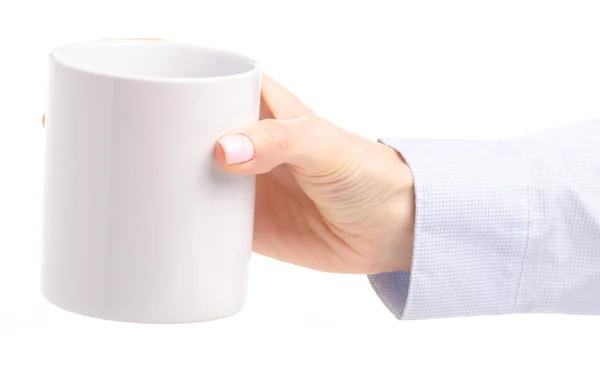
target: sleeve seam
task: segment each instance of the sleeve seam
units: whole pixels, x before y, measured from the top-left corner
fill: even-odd
[[[525,243],[524,250],[518,277],[518,284],[515,296],[515,300],[511,312],[516,314],[520,298],[523,282],[523,275],[531,246],[531,231],[533,222],[532,219],[532,188],[530,179],[528,173],[527,166],[524,162],[522,166],[525,173],[526,183],[526,193],[527,227],[526,231],[527,235]],[[499,141],[498,144],[502,146],[516,156],[522,163],[524,159],[513,149],[504,143]]]

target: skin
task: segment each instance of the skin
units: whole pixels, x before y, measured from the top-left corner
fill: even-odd
[[[226,162],[227,155],[220,143],[215,146],[215,157],[225,170],[238,175],[257,174],[253,251],[286,262],[326,272],[368,274],[395,271],[411,271],[415,207],[413,178],[408,165],[395,150],[344,130],[317,115],[283,86],[268,76],[263,74],[261,93],[261,121],[228,134],[242,134],[250,139],[254,148],[254,156],[246,162],[231,165]]]
[[[267,75],[263,75],[262,86],[261,121],[230,133],[246,135],[253,142],[255,153],[253,159],[240,164],[230,165],[226,164],[226,154],[218,143],[216,149],[216,158],[227,171],[237,174],[257,174],[257,188],[255,218],[254,251],[287,262],[327,272],[373,274],[382,272],[410,270],[414,224],[414,188],[410,169],[399,154],[391,148],[350,133],[319,117],[291,93]]]

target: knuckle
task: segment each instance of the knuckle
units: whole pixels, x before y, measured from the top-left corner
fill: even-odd
[[[316,137],[328,139],[335,135],[336,130],[337,130],[334,124],[328,120],[320,117],[316,117],[311,119],[309,123],[307,123],[307,130],[311,135]]]
[[[329,149],[335,148],[336,146],[340,145],[340,129],[327,119],[319,118],[315,118],[308,124],[310,128],[309,127],[308,133],[317,141],[328,146]]]
[[[286,152],[290,150],[290,138],[288,129],[280,122],[267,122],[264,129],[266,138],[269,142],[269,145],[273,146],[275,150],[282,152]]]
[[[333,127],[333,124],[328,120],[322,117],[318,116],[315,116],[311,118],[311,123],[314,127],[322,130],[325,129],[329,129]]]

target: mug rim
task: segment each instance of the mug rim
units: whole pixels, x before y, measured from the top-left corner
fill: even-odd
[[[105,40],[81,41],[64,44],[54,49],[49,55],[52,62],[67,69],[89,75],[97,76],[109,79],[115,79],[139,82],[180,83],[196,83],[237,80],[247,78],[257,74],[259,67],[257,62],[253,59],[245,55],[225,49],[201,45],[185,43],[177,43],[164,40],[134,39],[107,39]],[[83,46],[96,45],[143,45],[168,44],[177,48],[190,49],[225,55],[229,58],[244,62],[249,65],[250,69],[242,72],[231,74],[214,76],[198,77],[168,77],[137,75],[126,75],[110,73],[105,71],[89,69],[72,63],[67,60],[63,59],[59,56],[61,52],[67,49],[78,48]]]

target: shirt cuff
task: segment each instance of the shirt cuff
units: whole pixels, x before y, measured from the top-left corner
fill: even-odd
[[[498,142],[489,141],[397,139],[392,138],[379,141],[399,151],[410,167],[414,177],[416,209],[413,260],[410,274],[401,272],[382,273],[368,276],[373,288],[386,306],[398,319],[418,319],[514,313],[519,291],[521,274],[527,250],[530,220],[529,186],[524,162],[510,149]]]

